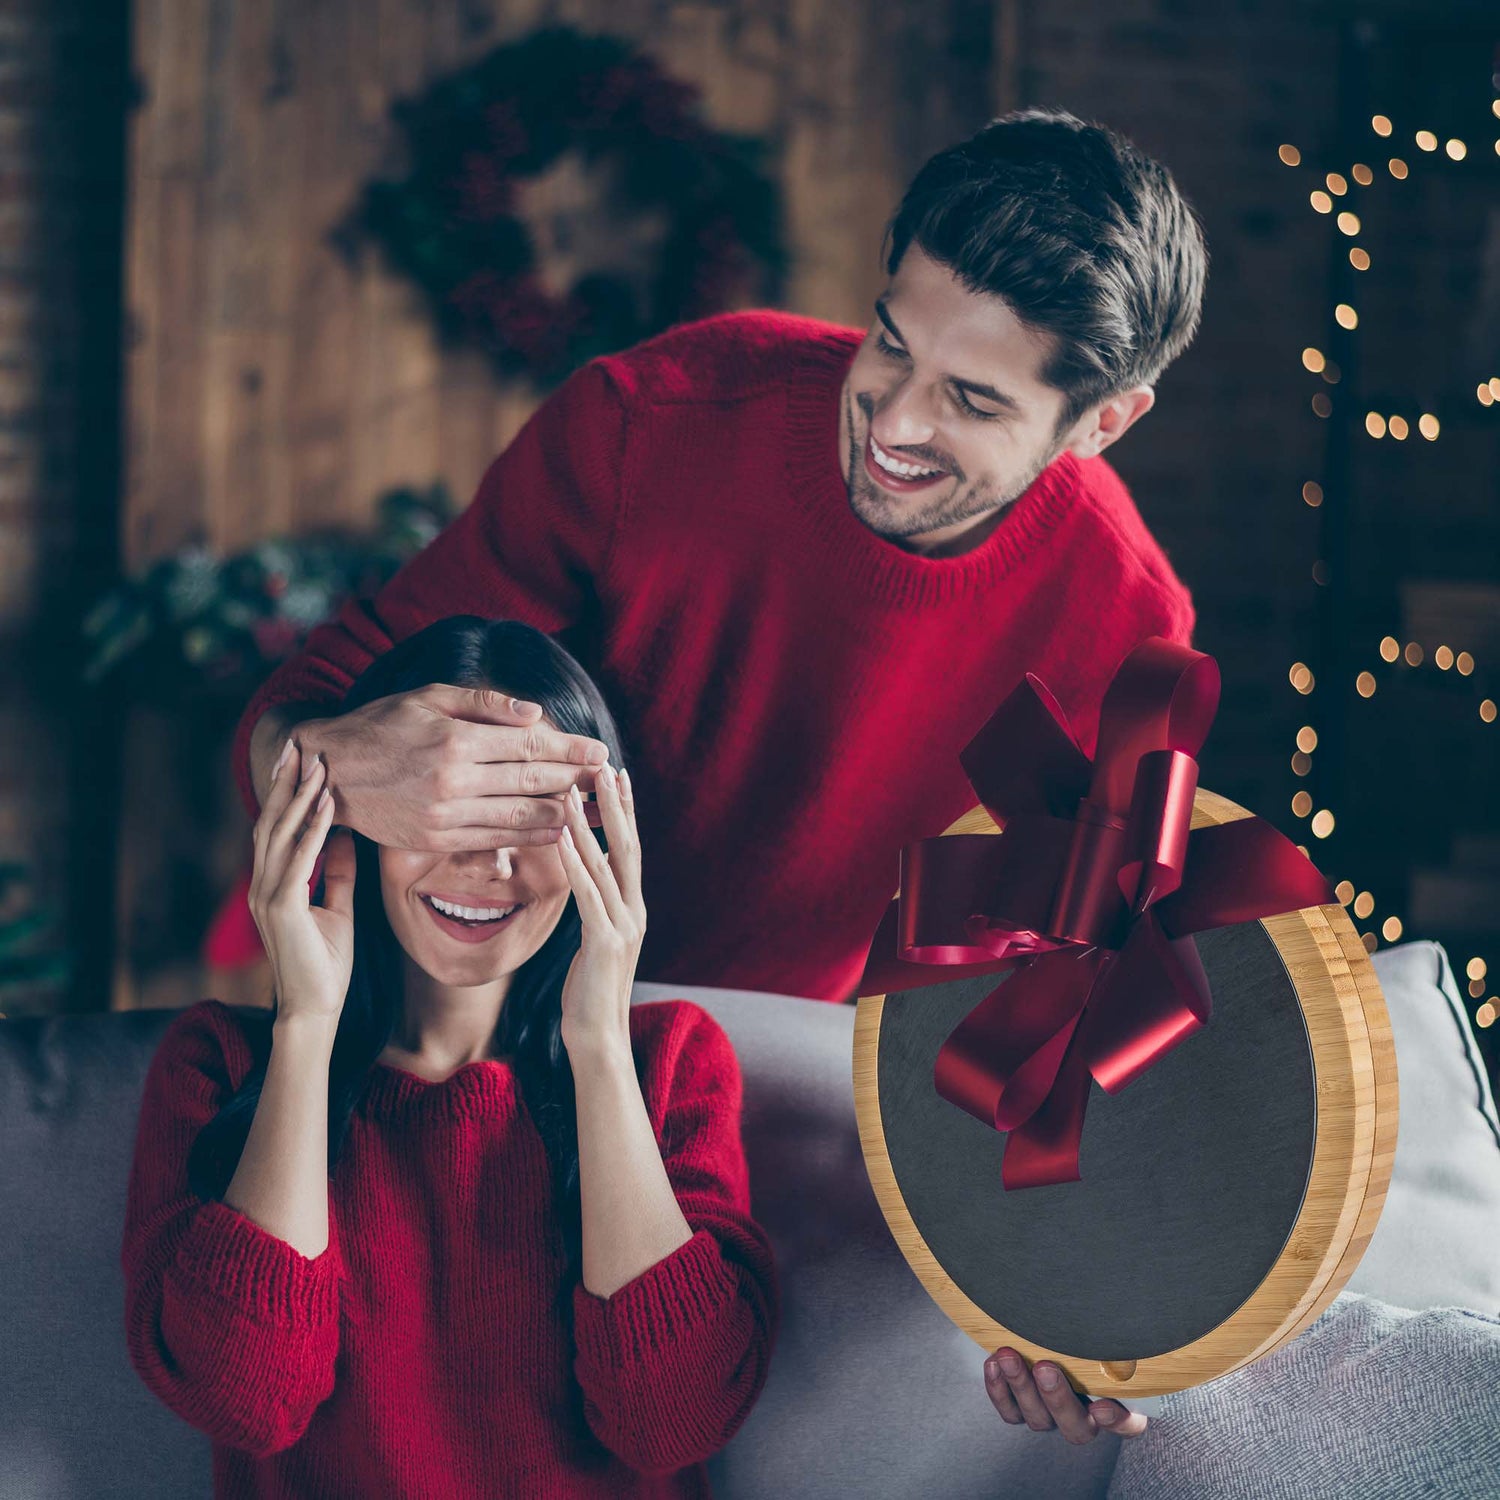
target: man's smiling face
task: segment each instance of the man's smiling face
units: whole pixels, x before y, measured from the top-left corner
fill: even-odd
[[[877,315],[846,377],[841,399],[839,447],[850,504],[857,517],[879,535],[926,555],[939,556],[973,547],[1065,446],[1084,456],[1106,445],[1151,404],[1149,389],[1121,422],[1116,414],[1085,413],[1065,434],[1056,434],[1065,395],[1040,379],[1052,341],[1022,324],[1001,297],[973,292],[913,242],[875,306]]]

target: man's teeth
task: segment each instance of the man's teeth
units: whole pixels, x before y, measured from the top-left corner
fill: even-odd
[[[899,477],[916,478],[934,477],[943,471],[921,468],[901,462],[885,452],[871,436],[870,443],[872,453],[879,467]]]
[[[496,920],[507,915],[515,909],[515,905],[504,908],[487,908],[477,909],[451,904],[434,897],[427,897],[436,909],[444,914],[473,921],[482,920]]]

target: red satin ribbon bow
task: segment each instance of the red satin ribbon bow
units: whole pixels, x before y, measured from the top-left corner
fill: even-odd
[[[966,775],[1003,834],[928,837],[902,849],[900,892],[877,933],[859,993],[888,993],[1003,968],[1015,971],[960,1022],[939,1051],[933,1080],[940,1095],[996,1129],[1010,1132],[1001,1169],[1005,1189],[1079,1181],[1079,1149],[1091,1078],[1114,1094],[1207,1022],[1210,990],[1190,934],[1336,900],[1323,877],[1295,845],[1257,817],[1190,831],[1200,751],[1219,703],[1220,675],[1214,658],[1155,636],[1136,648],[1120,667],[1103,700],[1096,758],[1092,764],[1077,745],[1057,700],[1032,674],[1005,700],[960,755]]]

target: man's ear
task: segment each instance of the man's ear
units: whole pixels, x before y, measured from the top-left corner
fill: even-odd
[[[1154,387],[1141,385],[1122,392],[1081,416],[1063,444],[1078,459],[1093,457],[1119,439],[1134,423],[1151,409],[1155,400]]]

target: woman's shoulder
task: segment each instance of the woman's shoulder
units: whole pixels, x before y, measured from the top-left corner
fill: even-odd
[[[675,998],[643,1002],[630,1006],[630,1036],[649,1104],[655,1093],[663,1105],[678,1104],[686,1097],[709,1091],[739,1097],[740,1070],[733,1046],[723,1027],[704,1007],[688,999]]]
[[[151,1066],[154,1073],[179,1079],[198,1079],[219,1090],[234,1092],[263,1055],[269,1040],[270,1012],[237,1010],[216,999],[204,999],[182,1009],[164,1030]]]

